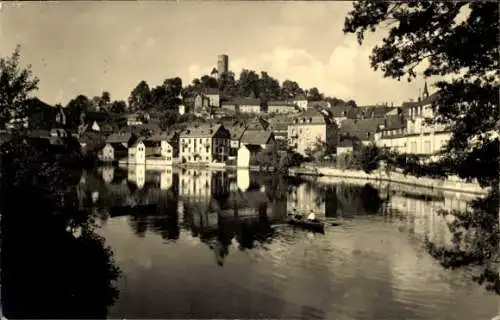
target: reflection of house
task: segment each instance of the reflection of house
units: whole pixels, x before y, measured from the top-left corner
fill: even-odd
[[[288,125],[288,145],[297,152],[303,155],[305,155],[315,147],[319,143],[327,144],[330,149],[335,149],[337,128],[334,122],[327,114],[315,109],[310,109],[294,118],[293,123]]]
[[[241,139],[241,145],[238,150],[237,159],[237,166],[246,168],[250,166],[253,157],[259,153],[264,150],[275,150],[276,143],[272,132],[266,131],[246,130]]]
[[[291,192],[288,195],[287,204],[287,208],[289,211],[295,209],[300,212],[307,212],[312,210],[316,213],[325,213],[325,203],[324,199],[322,199],[320,194],[314,190],[310,184],[305,183],[293,188]]]
[[[145,164],[146,160],[146,148],[144,144],[144,138],[140,137],[137,137],[133,136],[130,140],[128,144],[128,163],[131,164]]]
[[[128,142],[132,136],[130,133],[116,133],[111,135],[107,138],[105,142],[106,144],[102,151],[101,159],[104,161],[112,161],[127,157],[128,155]]]
[[[146,169],[144,165],[128,165],[128,175],[127,180],[134,183],[140,189],[144,187],[146,179]]]
[[[230,132],[220,124],[202,124],[196,126],[190,127],[182,132],[179,137],[179,156],[182,163],[189,162],[201,162],[206,163],[219,162],[223,162],[227,160],[229,146]]]
[[[249,188],[250,184],[250,173],[248,169],[238,168],[237,171],[237,180],[236,178],[238,188],[242,191],[246,191]]]
[[[212,172],[208,170],[184,169],[179,173],[179,195],[185,198],[193,200],[200,200],[203,202],[208,202],[212,194]]]
[[[106,183],[111,183],[113,180],[114,176],[114,172],[115,168],[113,167],[103,167],[102,170],[101,174],[103,179]]]
[[[160,190],[167,190],[171,188],[173,184],[173,172],[171,167],[167,167],[161,172],[160,177]]]

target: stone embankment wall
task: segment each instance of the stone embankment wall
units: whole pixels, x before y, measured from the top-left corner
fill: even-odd
[[[290,169],[290,174],[302,174],[319,175],[354,179],[384,181],[392,182],[429,188],[436,189],[478,194],[486,194],[488,189],[483,188],[476,182],[467,182],[455,177],[450,177],[446,179],[433,179],[425,177],[416,177],[396,172],[390,172],[378,171],[368,174],[362,171],[339,169],[328,167],[308,167],[304,168],[294,168]]]

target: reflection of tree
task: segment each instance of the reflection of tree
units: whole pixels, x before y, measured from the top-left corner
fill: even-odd
[[[382,202],[381,197],[380,199],[379,191],[371,186],[370,184],[366,184],[360,191],[361,192],[360,196],[362,205],[366,213],[375,214],[379,212]]]
[[[94,232],[95,224],[87,212],[78,210],[75,185],[81,172],[70,171],[68,165],[51,158],[52,162],[36,163],[42,157],[34,152],[30,152],[32,163],[28,163],[28,158],[19,157],[31,147],[15,144],[13,154],[4,155],[2,165],[2,218],[1,222],[2,246],[1,255],[2,309],[7,318],[106,318],[108,306],[112,305],[118,293],[111,283],[118,278],[119,270],[113,265],[111,249],[104,247],[104,240]]]
[[[432,256],[439,260],[444,267],[453,269],[468,266],[477,266],[481,269],[481,273],[473,279],[480,284],[485,284],[487,289],[500,294],[500,278],[498,270],[499,256],[499,247],[500,235],[498,215],[499,209],[499,192],[498,188],[493,188],[485,199],[477,199],[471,202],[471,208],[465,212],[454,211],[450,212],[440,212],[444,215],[450,214],[454,219],[449,225],[450,230],[453,234],[453,248],[449,249],[441,248],[426,240],[426,246]],[[464,239],[470,230],[474,231],[471,239]]]

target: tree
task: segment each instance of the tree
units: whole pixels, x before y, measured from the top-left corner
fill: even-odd
[[[101,101],[102,105],[100,106],[104,105],[108,105],[107,104],[111,103],[111,96],[109,92],[107,91],[103,91],[101,95]]]
[[[229,72],[227,73],[223,73],[219,78],[219,90],[222,96],[223,97],[228,98],[232,98],[237,96],[238,92],[238,84],[235,78],[235,74],[233,72]]]
[[[252,97],[256,98],[260,96],[259,85],[259,77],[256,72],[251,70],[243,69],[240,74],[238,82],[239,92],[238,92],[241,97]]]
[[[347,105],[352,107],[355,108],[357,107],[357,105],[355,101],[354,100],[350,100],[346,102]]]
[[[212,77],[217,78],[218,76],[218,70],[214,67],[211,72],[210,75]]]
[[[443,265],[460,265],[478,263],[486,267],[481,279],[485,279],[493,283],[496,291],[500,294],[500,278],[497,270],[491,271],[498,254],[498,206],[499,166],[500,158],[498,137],[494,137],[495,126],[499,118],[499,48],[498,29],[499,11],[498,4],[493,2],[389,2],[357,1],[345,19],[343,32],[356,34],[359,44],[363,42],[366,31],[374,31],[380,26],[388,27],[388,34],[381,45],[375,46],[370,57],[372,69],[383,71],[384,76],[399,79],[406,76],[409,81],[417,77],[416,66],[424,66],[423,77],[448,76],[449,80],[436,81],[438,95],[432,106],[437,114],[431,122],[446,124],[452,131],[452,136],[444,151],[444,158],[440,163],[446,163],[450,174],[456,174],[460,177],[470,179],[476,178],[481,185],[491,187],[490,200],[482,199],[484,203],[495,204],[488,207],[475,207],[464,215],[455,215],[458,221],[468,221],[465,225],[475,228],[478,235],[483,231],[496,241],[483,243],[481,248],[475,247],[473,256],[466,256],[460,249],[446,255],[447,261]],[[469,8],[468,16],[461,18],[458,14],[463,13]],[[485,230],[484,225],[496,226],[495,229]]]
[[[206,75],[205,75],[200,78],[201,85],[201,89],[216,88],[218,88],[218,83],[216,78]]]
[[[92,109],[93,105],[92,101],[88,99],[88,97],[81,94],[76,97],[68,102],[66,106],[67,114],[67,123],[69,128],[76,128],[80,124],[82,120],[82,116]]]
[[[297,82],[286,79],[282,84],[281,89],[281,98],[284,100],[288,100],[293,99],[300,95],[300,94],[304,94],[304,90],[300,88],[299,84]]]
[[[319,91],[316,87],[314,87],[310,89],[307,94],[307,97],[309,101],[320,101],[324,99],[324,96]]]
[[[366,146],[362,146],[354,152],[354,156],[355,160],[361,169],[368,174],[379,168],[380,156],[380,150],[375,144],[371,144]]]
[[[3,126],[12,119],[24,119],[27,115],[27,102],[32,92],[36,91],[38,88],[39,79],[35,76],[34,77],[29,64],[25,69],[20,66],[20,46],[18,45],[10,57],[0,58],[0,124]],[[22,126],[15,126],[18,129]]]
[[[149,107],[151,100],[151,94],[149,86],[146,81],[142,80],[132,91],[128,99],[129,107],[132,111],[143,110]]]
[[[258,84],[260,98],[267,101],[271,100],[275,100],[279,99],[281,94],[281,90],[279,81],[269,76],[267,72],[262,71]]]
[[[127,106],[125,102],[126,101],[120,100],[118,101],[114,101],[111,106],[110,111],[116,113],[125,113]]]

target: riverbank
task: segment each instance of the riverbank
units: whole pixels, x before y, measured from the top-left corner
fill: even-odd
[[[378,171],[368,174],[362,171],[354,170],[344,170],[328,167],[319,167],[308,166],[301,168],[293,168],[289,169],[289,175],[296,175],[323,176],[351,179],[391,182],[413,186],[423,187],[433,189],[450,191],[477,194],[480,195],[487,194],[488,190],[487,188],[483,188],[476,182],[466,182],[456,177],[450,177],[446,179],[433,179],[425,177],[416,177],[396,172],[387,172],[378,170]]]

